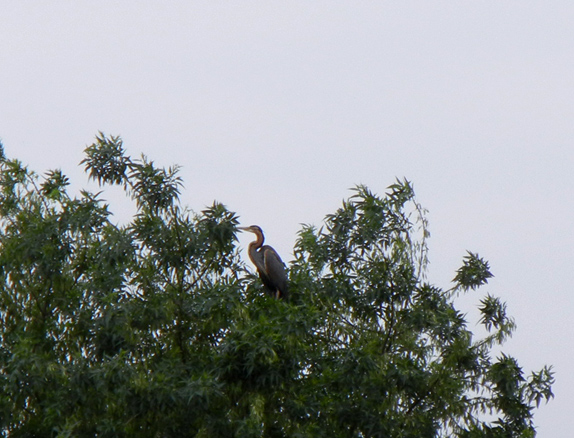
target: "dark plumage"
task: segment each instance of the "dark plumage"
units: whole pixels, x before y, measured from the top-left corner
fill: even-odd
[[[287,276],[285,270],[285,266],[277,252],[271,247],[267,245],[263,245],[264,237],[261,227],[254,225],[247,227],[239,227],[240,230],[250,232],[256,234],[256,240],[250,243],[248,247],[248,253],[252,262],[256,267],[262,282],[267,292],[276,298],[287,299],[288,293]]]

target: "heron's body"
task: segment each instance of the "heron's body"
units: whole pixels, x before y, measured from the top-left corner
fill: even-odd
[[[271,246],[263,245],[264,239],[263,233],[260,227],[254,226],[239,228],[242,230],[254,233],[257,237],[255,241],[250,243],[248,247],[248,254],[252,262],[256,267],[262,282],[266,290],[274,297],[284,299],[288,298],[287,276],[285,270],[285,266],[277,252]]]

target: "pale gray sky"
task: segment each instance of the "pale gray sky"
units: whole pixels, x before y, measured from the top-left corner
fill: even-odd
[[[504,299],[519,328],[504,350],[516,356],[527,372],[552,363],[556,370],[555,400],[538,410],[539,437],[567,437],[574,428],[574,331],[572,327],[574,246],[574,1],[240,1],[0,1],[0,135],[9,156],[19,158],[40,173],[50,168],[61,168],[79,189],[87,181],[79,165],[84,147],[92,142],[98,130],[122,136],[130,155],[144,153],[161,165],[181,164],[185,186],[182,201],[197,210],[217,199],[239,214],[245,224],[261,224],[269,240],[288,261],[300,222],[319,224],[324,215],[334,211],[353,185],[363,183],[381,195],[396,177],[412,180],[421,203],[430,210],[430,280],[447,289],[467,249],[489,259],[495,277],[483,291],[464,298],[464,306],[474,305],[487,291]],[[112,208],[127,215],[122,202]]]

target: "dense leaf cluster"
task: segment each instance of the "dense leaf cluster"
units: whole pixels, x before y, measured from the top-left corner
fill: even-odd
[[[533,408],[551,397],[552,372],[548,367],[527,377],[514,358],[493,352],[511,333],[515,325],[500,300],[489,295],[480,302],[481,322],[490,335],[483,339],[474,339],[463,314],[455,308],[455,292],[478,288],[491,276],[488,264],[477,255],[469,252],[455,278],[455,288],[446,291],[425,282],[427,223],[408,182],[397,181],[382,198],[359,186],[339,210],[326,218],[323,228],[304,226],[295,245],[295,259],[289,268],[292,297],[288,303],[262,294],[261,285],[240,260],[235,236],[238,217],[217,202],[197,215],[178,204],[181,183],[176,168],[162,169],[147,159],[133,160],[125,154],[120,138],[101,135],[86,149],[85,170],[101,184],[120,184],[138,205],[132,221],[122,226],[110,222],[108,206],[95,194],[84,191],[76,198],[67,193],[68,179],[59,171],[48,172],[42,180],[16,160],[0,158],[0,436],[66,437],[70,436],[139,437],[534,437]]]

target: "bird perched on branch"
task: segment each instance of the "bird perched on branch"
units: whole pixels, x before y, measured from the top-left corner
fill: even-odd
[[[247,227],[238,227],[240,230],[256,234],[256,240],[250,243],[248,247],[248,253],[252,262],[256,267],[263,284],[268,293],[276,298],[287,299],[288,295],[287,276],[285,270],[285,266],[277,252],[271,246],[263,245],[264,237],[261,227],[255,225]]]

